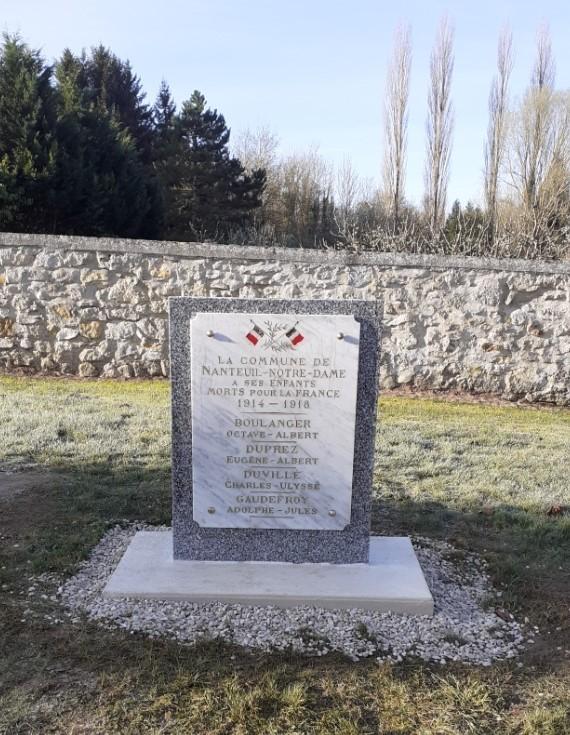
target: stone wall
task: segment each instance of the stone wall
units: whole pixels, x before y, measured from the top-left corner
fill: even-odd
[[[179,295],[232,297],[341,298],[384,299],[382,386],[464,390],[497,394],[507,398],[570,405],[570,264],[504,260],[367,253],[361,255],[320,251],[250,248],[217,245],[10,234],[0,234],[0,369],[98,377],[164,376],[168,374],[167,297]]]

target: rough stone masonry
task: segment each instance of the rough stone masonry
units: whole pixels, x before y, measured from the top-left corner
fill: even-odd
[[[570,263],[447,257],[228,246],[210,244],[159,242],[0,233],[0,370],[121,378],[168,375],[167,309],[169,296],[311,299],[382,298],[384,303],[381,388],[406,386],[424,389],[453,389],[497,394],[506,398],[570,405]]]

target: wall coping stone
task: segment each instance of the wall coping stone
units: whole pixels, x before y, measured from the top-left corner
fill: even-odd
[[[73,236],[0,232],[0,248],[24,247],[33,249],[89,251],[191,259],[200,258],[228,260],[283,261],[327,265],[367,265],[383,267],[442,270],[456,269],[467,270],[557,274],[570,275],[570,261],[544,261],[521,259],[409,254],[368,251],[359,252],[314,249],[227,245],[208,243],[142,240],[121,238]]]

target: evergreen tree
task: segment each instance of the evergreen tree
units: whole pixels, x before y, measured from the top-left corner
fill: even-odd
[[[154,131],[153,138],[153,170],[158,182],[162,209],[167,218],[173,212],[176,189],[181,177],[180,165],[181,155],[181,143],[177,125],[176,108],[171,96],[167,83],[163,80],[153,110]]]
[[[18,38],[5,35],[0,50],[0,229],[20,231],[41,231],[47,228],[48,207],[54,152],[55,105],[51,83],[52,69],[46,65],[38,52],[31,49]]]
[[[170,159],[176,168],[179,179],[170,190],[172,200],[166,215],[168,234],[174,237],[224,237],[235,227],[241,227],[249,222],[254,209],[260,206],[262,193],[265,182],[265,171],[257,170],[248,175],[239,160],[230,156],[228,148],[230,132],[226,125],[224,117],[215,110],[207,109],[205,97],[196,90],[189,100],[183,103],[182,110],[176,121],[178,148],[172,152]]]
[[[303,245],[307,247],[319,247],[324,243],[328,243],[332,241],[331,237],[335,228],[334,215],[334,200],[326,193],[322,193],[315,201],[311,209],[312,219],[307,241]]]
[[[57,89],[58,117],[70,114],[77,114],[82,111],[89,108],[88,87],[85,71],[85,56],[77,57],[67,48],[55,66],[54,73]]]
[[[197,236],[220,237],[249,222],[253,210],[259,206],[266,176],[262,169],[247,173],[237,158],[231,157],[228,150],[229,132],[222,115],[206,108],[205,97],[196,91],[178,115],[167,84],[163,82],[154,108],[147,107],[139,80],[129,65],[101,46],[78,56],[66,49],[55,67],[55,76],[40,56],[15,37],[5,36],[0,49],[0,229],[54,232],[65,234],[106,235],[145,237],[175,236],[188,239]],[[162,212],[169,213],[165,228]]]
[[[485,217],[481,208],[474,205],[469,201],[464,209],[458,200],[455,200],[445,223],[444,233],[448,242],[469,242],[480,236],[485,227]]]
[[[453,203],[449,214],[446,220],[444,231],[448,240],[452,241],[456,239],[461,229],[462,223],[462,209],[460,201],[457,198]]]
[[[93,107],[115,118],[130,134],[143,163],[149,163],[151,159],[152,135],[152,111],[144,101],[145,97],[139,77],[133,73],[130,63],[121,60],[108,49],[101,45],[92,49],[90,55],[81,57],[82,73],[79,77],[84,86],[84,91],[88,101]]]
[[[156,182],[141,162],[139,153],[129,131],[112,112],[93,102],[93,97],[86,87],[85,63],[66,51],[57,66],[58,99],[57,150],[52,196],[53,202],[53,227],[55,231],[68,234],[107,235],[138,237],[154,237],[159,235],[161,221]]]
[[[56,232],[69,234],[125,236],[129,237],[154,236],[158,234],[151,215],[153,203],[153,192],[149,190],[147,176],[128,133],[114,121],[96,111],[88,110],[62,117],[58,126],[58,151],[53,182],[53,228]]]
[[[165,80],[162,80],[158,95],[153,110],[153,116],[155,135],[155,139],[162,140],[168,139],[175,130],[175,122],[176,106],[172,99],[169,87]]]

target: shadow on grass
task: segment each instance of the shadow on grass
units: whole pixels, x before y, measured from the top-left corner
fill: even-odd
[[[69,573],[85,557],[107,529],[117,524],[139,521],[155,524],[171,524],[170,469],[164,466],[150,467],[124,464],[117,466],[108,461],[58,468],[57,474],[48,473],[44,484],[14,497],[9,503],[3,503],[0,525],[1,533],[17,540],[2,551],[4,573],[24,565],[36,572]],[[568,560],[570,556],[570,518],[564,514],[550,517],[503,504],[481,510],[469,509],[461,510],[429,499],[420,503],[405,496],[404,486],[395,487],[393,483],[376,490],[372,506],[372,534],[425,536],[448,541],[461,549],[475,551],[485,556],[497,581],[510,590],[519,604],[529,601],[529,592],[541,596],[546,591],[558,601],[568,595]]]
[[[481,509],[460,509],[429,499],[421,504],[404,495],[397,501],[377,493],[372,505],[372,532],[381,534],[421,536],[447,541],[460,550],[477,552],[487,560],[494,583],[501,587],[505,606],[525,610],[535,618],[538,614],[542,619],[557,620],[562,616],[566,622],[570,622],[567,610],[570,599],[570,517],[566,514],[550,516],[529,511],[508,504],[499,504]]]
[[[15,497],[1,507],[0,532],[5,542],[0,550],[0,579],[15,594],[3,595],[0,607],[0,647],[4,656],[0,666],[0,695],[21,688],[27,691],[26,715],[10,714],[14,732],[41,732],[46,723],[53,723],[53,713],[30,715],[30,702],[38,701],[49,692],[68,690],[60,699],[61,706],[100,709],[102,690],[105,694],[105,726],[111,732],[142,732],[161,727],[169,713],[203,711],[214,722],[218,708],[228,722],[285,717],[320,717],[325,723],[322,732],[379,732],[384,722],[375,702],[383,688],[408,687],[411,702],[418,692],[427,697],[444,680],[431,678],[434,667],[415,663],[384,670],[367,661],[356,666],[337,655],[311,660],[295,655],[247,653],[228,644],[213,642],[187,648],[174,643],[106,631],[90,623],[53,625],[40,616],[30,621],[22,617],[27,574],[41,572],[69,573],[86,557],[108,527],[133,521],[170,524],[170,473],[167,467],[117,466],[108,461],[61,468],[47,474],[44,482]],[[461,549],[482,553],[489,561],[495,581],[505,586],[505,605],[512,604],[559,626],[567,619],[568,579],[559,568],[568,554],[570,537],[568,517],[543,517],[504,505],[495,506],[491,513],[455,509],[434,501],[419,502],[388,497],[394,486],[373,500],[372,533],[418,535],[447,540]],[[566,662],[549,654],[543,661],[534,653],[533,664],[561,670]],[[466,681],[470,675],[465,667],[451,665],[448,670]],[[492,675],[481,672],[481,686],[493,692]],[[342,726],[343,718],[357,722],[359,731]],[[55,605],[46,600],[44,610],[53,614]],[[342,680],[342,697],[334,688]],[[500,668],[508,679],[509,664]],[[195,732],[209,732],[194,724]],[[233,732],[220,724],[219,732]],[[25,729],[32,720],[36,729]],[[213,696],[219,704],[207,704]]]

